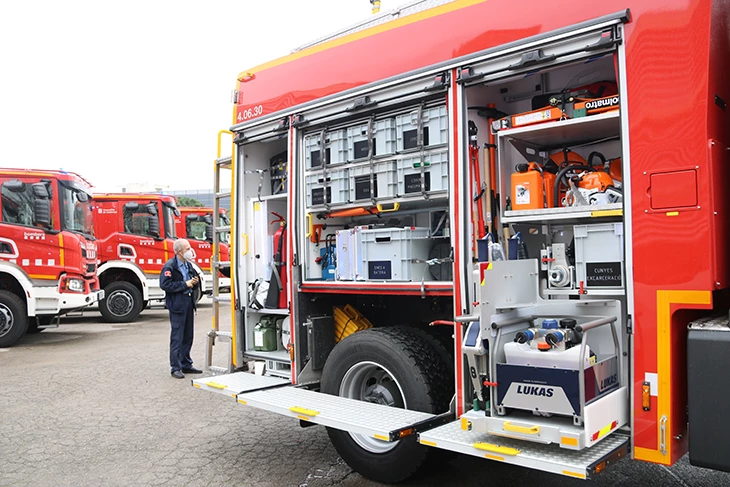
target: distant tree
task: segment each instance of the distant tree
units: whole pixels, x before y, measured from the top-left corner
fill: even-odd
[[[177,198],[178,206],[183,207],[202,207],[204,206],[201,202],[196,199],[184,196],[178,196]]]

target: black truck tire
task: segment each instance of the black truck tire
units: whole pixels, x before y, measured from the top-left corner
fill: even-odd
[[[99,302],[99,309],[105,321],[113,323],[125,323],[134,321],[142,311],[143,301],[141,293],[133,284],[123,281],[115,281],[110,283],[104,288],[105,296],[103,300]]]
[[[28,326],[28,320],[26,307],[24,302],[16,295],[7,291],[0,291],[0,347],[8,347],[14,344],[26,333]]]
[[[362,331],[355,333],[338,343],[329,356],[322,372],[321,390],[325,393],[385,404],[428,413],[439,414],[448,411],[454,387],[453,363],[443,361],[448,355],[434,338],[420,330],[408,327],[390,327]],[[349,466],[364,476],[380,482],[393,483],[402,481],[414,475],[434,457],[435,449],[418,444],[414,434],[393,444],[365,436],[328,427],[328,434],[336,450]]]

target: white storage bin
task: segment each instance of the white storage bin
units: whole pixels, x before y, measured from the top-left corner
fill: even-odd
[[[424,166],[423,175],[425,191],[428,192],[443,191],[448,190],[449,174],[449,159],[447,150],[437,152],[425,153],[422,158],[420,154],[397,160],[398,184],[397,194],[401,196],[412,194],[418,194],[422,192],[421,179],[421,163]]]
[[[396,197],[397,193],[398,181],[395,161],[381,161],[373,164],[373,179],[374,197],[379,199]],[[350,192],[350,201],[371,200],[371,195],[370,176],[372,167],[368,164],[357,167],[350,168],[349,172],[350,182],[349,186]]]
[[[424,263],[413,263],[414,259],[425,261],[434,242],[428,238],[429,228],[406,227],[408,228],[356,229],[355,233],[360,273],[356,276],[358,280],[379,281],[420,281],[425,274],[429,279],[428,266]]]
[[[441,106],[423,109],[422,113],[423,143],[424,147],[428,147],[440,145],[448,143],[448,119],[446,106]],[[397,146],[397,152],[418,149],[418,108],[405,114],[396,116]]]
[[[380,156],[392,154],[396,153],[396,130],[395,119],[389,118],[390,119],[378,120],[373,123],[373,156]],[[348,161],[350,161],[368,158],[369,154],[368,133],[368,121],[352,127],[347,128]]]
[[[347,203],[349,199],[349,180],[347,168],[340,168],[309,174],[306,177],[306,184],[307,206],[322,206],[326,204],[334,205],[338,204]]]
[[[327,157],[328,165],[333,165],[347,162],[347,131],[343,129],[330,131],[325,133],[325,153]],[[322,162],[322,150],[320,142],[320,133],[316,133],[308,135],[304,138],[305,154],[305,166],[307,170],[314,169],[320,169],[323,167]]]
[[[623,223],[605,223],[603,224],[581,225],[574,226],[576,275],[578,285],[582,282],[585,288],[599,291],[603,289],[622,289],[624,285],[624,242]]]

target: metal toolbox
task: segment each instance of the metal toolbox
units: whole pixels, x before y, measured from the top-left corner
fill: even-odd
[[[373,156],[380,156],[392,154],[396,153],[396,127],[394,118],[379,120],[373,122]],[[348,159],[350,161],[369,158],[368,121],[360,124],[347,128],[347,137]]]
[[[347,162],[347,131],[343,129],[325,132],[325,138],[324,149],[328,166]],[[306,170],[317,169],[323,168],[322,145],[320,142],[321,133],[314,133],[304,137],[305,157],[305,166]]]
[[[371,164],[350,168],[349,173],[350,181],[349,185],[350,195],[350,201],[368,200],[374,198],[391,198],[397,195],[398,180],[395,161],[384,161],[373,163],[372,168],[374,194],[371,195]]]
[[[449,170],[448,166],[449,160],[447,149],[441,151],[415,155],[398,160],[397,165],[398,195],[418,194],[424,192],[431,192],[444,191],[448,190],[449,174]],[[423,177],[423,186],[421,183]]]
[[[582,285],[587,289],[603,290],[624,288],[624,250],[623,223],[606,223],[604,224],[578,225],[574,226],[576,278],[577,285]]]
[[[332,205],[347,203],[349,199],[349,177],[347,168],[340,168],[308,174],[306,177],[306,183],[307,207],[317,206]]]
[[[421,113],[421,120],[423,135],[423,147],[431,147],[448,143],[448,126],[447,109],[445,105],[436,107],[423,109]],[[415,109],[405,114],[399,115],[395,118],[397,137],[396,151],[400,152],[419,148],[418,139],[418,116],[419,110]]]

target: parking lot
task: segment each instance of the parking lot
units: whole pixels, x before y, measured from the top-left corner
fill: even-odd
[[[146,309],[136,323],[119,325],[104,324],[96,311],[64,319],[60,327],[24,337],[14,348],[0,349],[2,384],[0,391],[0,486],[150,486],[154,485],[273,486],[361,486],[378,485],[349,470],[330,444],[324,427],[300,428],[295,420],[239,405],[232,399],[191,388],[189,380],[176,380],[170,377],[167,355],[169,332],[166,309]],[[405,484],[414,486],[557,485],[584,485],[579,481],[468,457],[456,456],[432,467],[428,473]],[[598,476],[591,485],[730,486],[730,475],[690,467],[686,458],[672,468],[624,460]],[[204,359],[204,333],[210,327],[212,308],[209,300],[204,297],[196,318],[195,366],[202,367]],[[223,350],[218,350],[217,363],[225,359]]]

